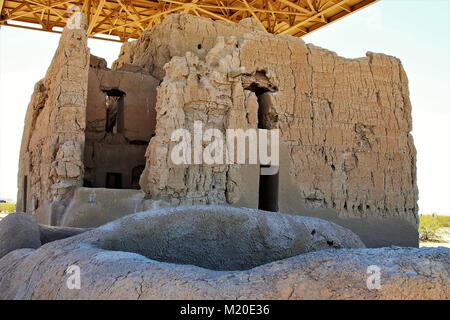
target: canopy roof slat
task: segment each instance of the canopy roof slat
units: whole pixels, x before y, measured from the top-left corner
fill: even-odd
[[[124,41],[137,38],[145,28],[153,26],[159,22],[167,15],[172,13],[185,12],[218,20],[237,22],[242,19],[250,17],[257,19],[261,29],[277,34],[286,34],[300,37],[331,23],[371,4],[379,0],[208,0],[61,0],[0,0],[0,26],[3,25],[33,29],[51,32],[61,32],[71,14],[69,8],[74,5],[87,16],[88,24],[88,36],[95,38],[109,36],[107,40]]]

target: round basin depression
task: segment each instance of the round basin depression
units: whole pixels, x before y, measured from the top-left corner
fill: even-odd
[[[96,230],[102,234],[95,243],[96,247],[104,250],[129,252],[138,254],[157,261],[177,264],[192,265],[213,270],[244,270],[278,260],[313,251],[332,248],[359,248],[364,246],[359,237],[349,230],[327,221],[315,218],[289,215],[250,209],[207,205],[209,206],[185,206],[155,210],[132,215],[106,225]]]
[[[349,230],[321,219],[224,206],[185,206],[159,209],[130,215],[95,229],[61,240],[50,242],[36,249],[21,249],[13,251],[0,259],[0,271],[5,270],[4,276],[0,278],[0,298],[9,299],[224,299],[374,299],[447,298],[449,251],[445,249],[386,248],[366,249],[358,236]],[[368,266],[379,265],[390,272],[383,273],[383,284],[380,290],[369,290],[367,284]],[[73,290],[68,286],[76,275],[76,269],[80,280],[78,290]]]

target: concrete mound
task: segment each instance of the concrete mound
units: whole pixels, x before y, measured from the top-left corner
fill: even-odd
[[[90,230],[91,229],[82,228],[58,227],[38,224],[36,220],[32,215],[24,213],[13,213],[8,215],[0,221],[0,258],[1,258],[11,252],[20,249],[36,249],[45,244],[51,242],[71,237]]]
[[[0,223],[0,258],[12,251],[23,248],[30,248],[35,249],[41,246],[39,226],[35,220],[31,215],[23,213],[14,213],[6,216]]]
[[[235,299],[401,299],[417,298],[422,299],[448,298],[450,250],[442,248],[436,249],[391,248],[365,249],[358,237],[348,230],[320,219],[292,216],[249,209],[242,209],[223,206],[185,206],[137,213],[76,236],[47,244],[36,250],[25,249],[13,251],[0,260],[0,298],[5,299]],[[74,265],[79,268],[80,290],[70,290],[68,284],[76,274],[68,272]],[[378,272],[380,281],[371,282]]]
[[[194,265],[214,270],[242,270],[307,252],[331,248],[359,248],[364,246],[359,237],[349,230],[321,219],[288,215],[251,209],[222,206],[181,206],[181,207],[162,209],[140,213],[105,226],[97,230],[102,236],[97,246],[106,250],[133,252],[163,262]]]

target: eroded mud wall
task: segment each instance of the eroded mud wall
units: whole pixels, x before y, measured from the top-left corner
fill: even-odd
[[[85,120],[85,110],[86,106],[89,62],[89,50],[87,46],[87,40],[84,29],[65,29],[54,57],[44,79],[36,84],[26,116],[19,163],[17,207],[19,211],[27,211],[35,214],[40,222],[50,224],[52,219],[51,212],[57,210],[58,206],[63,204],[74,188],[82,185],[84,169],[83,160]]]
[[[222,131],[228,128],[258,128],[257,111],[260,107],[252,81],[266,89],[265,106],[268,122],[265,127],[280,128],[282,141],[278,207],[279,211],[297,214],[320,216],[346,226],[357,232],[369,246],[396,244],[403,245],[417,245],[417,217],[416,154],[411,134],[411,110],[407,78],[399,59],[381,54],[368,53],[366,57],[358,59],[347,59],[327,50],[308,45],[298,38],[276,36],[261,32],[240,34],[237,39],[226,37],[217,41],[214,47],[203,56],[188,48],[190,52],[172,59],[163,72],[157,71],[157,75],[166,74],[158,93],[156,134],[147,151],[147,165],[141,180],[142,189],[151,197],[161,197],[184,203],[200,202],[207,203],[227,202],[234,205],[256,206],[258,193],[259,174],[249,166],[244,168],[233,165],[213,166],[201,165],[186,167],[171,164],[170,151],[174,144],[169,141],[172,130],[182,127],[192,130],[193,121],[199,120]],[[184,16],[173,25],[164,22],[159,26],[169,31],[151,34],[139,41],[118,61],[123,65],[146,66],[147,70],[159,70],[162,61],[172,56],[155,51],[156,56],[146,58],[147,64],[142,62],[150,51],[144,49],[148,43],[158,43],[160,35],[179,27],[179,21],[188,21],[185,25],[199,25],[205,22],[194,17]],[[186,38],[193,44],[202,40],[201,34],[193,32]]]
[[[200,121],[203,125],[201,130],[216,129],[222,133],[228,128],[250,128],[256,126],[257,112],[256,108],[250,111],[246,110],[246,106],[251,106],[243,101],[250,100],[250,96],[246,95],[240,82],[230,81],[227,76],[227,72],[238,66],[239,62],[236,40],[230,39],[227,43],[223,42],[221,47],[223,55],[217,56],[212,52],[206,58],[206,62],[188,52],[185,57],[175,57],[165,67],[166,75],[158,90],[156,109],[157,115],[156,135],[152,138],[147,153],[147,166],[141,178],[141,186],[146,193],[153,198],[166,200],[175,204],[186,203],[203,203],[208,204],[229,202],[234,203],[240,201],[239,190],[234,188],[240,184],[235,182],[234,178],[239,179],[240,175],[236,174],[240,166],[223,164],[205,165],[199,164],[191,157],[190,163],[184,164],[172,163],[171,152],[177,142],[171,141],[172,133],[177,129],[187,129],[193,133],[195,122]],[[226,58],[220,61],[220,67],[218,58],[226,54]]]
[[[164,65],[176,56],[182,56],[189,51],[204,59],[211,48],[215,45],[217,36],[238,36],[256,30],[260,30],[257,23],[252,19],[243,19],[237,24],[233,24],[221,21],[214,21],[210,19],[201,17],[194,17],[188,14],[173,14],[164,18],[164,20],[153,28],[145,30],[137,42],[125,43],[122,47],[120,55],[114,64],[112,69],[138,71],[151,74],[160,80],[165,76]]]
[[[259,33],[245,35],[241,41],[240,57],[242,66],[248,74],[263,69],[279,90],[272,96],[272,112],[276,117],[283,141],[280,171],[280,210],[286,212],[301,212],[326,218],[356,229],[365,239],[367,245],[390,244],[417,245],[417,217],[416,152],[411,134],[412,122],[407,78],[400,61],[396,58],[380,54],[368,53],[366,57],[358,59],[346,59],[324,49],[305,44],[300,40],[289,37],[283,38]],[[364,224],[360,224],[358,219],[364,219]]]

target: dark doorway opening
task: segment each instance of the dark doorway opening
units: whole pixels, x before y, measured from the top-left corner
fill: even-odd
[[[278,212],[279,182],[279,170],[277,170],[275,174],[266,174],[275,170],[269,170],[270,165],[260,165],[259,188],[259,194],[258,209],[266,211]],[[257,97],[258,105],[258,129],[264,129],[268,130],[272,129],[277,119],[270,117],[270,98],[268,89],[259,87],[253,84],[251,88]]]
[[[105,186],[106,188],[115,189],[122,189],[122,174],[118,173],[113,173],[110,172],[106,173],[106,179]]]
[[[277,212],[279,208],[278,207],[278,202],[279,180],[279,171],[275,174],[271,175],[266,175],[260,174],[259,191],[259,198],[258,209],[268,211]],[[261,165],[261,168],[269,168],[269,166],[265,166]]]
[[[117,89],[112,89],[108,90],[105,90],[106,96],[106,126],[105,131],[109,133],[122,133],[124,126],[124,92]]]
[[[143,166],[138,166],[133,168],[132,171],[132,175],[131,188],[134,189],[140,189],[140,187],[139,183],[140,177],[145,168],[145,166],[141,165]]]
[[[23,211],[26,212],[27,212],[27,208],[28,188],[28,178],[26,174],[23,179]]]

